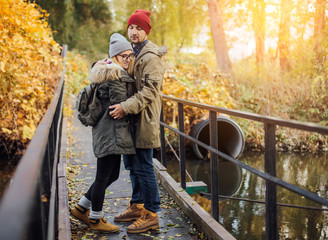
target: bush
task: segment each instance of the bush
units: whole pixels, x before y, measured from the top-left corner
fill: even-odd
[[[60,55],[60,47],[53,39],[51,30],[48,26],[46,19],[47,15],[44,11],[40,12],[35,4],[25,2],[22,0],[0,0],[0,38],[0,103],[1,107],[0,118],[0,139],[1,153],[10,158],[14,155],[20,155],[21,152],[15,150],[22,150],[31,139],[39,122],[47,109],[59,80],[60,73],[62,69],[62,61]]]
[[[172,95],[172,96],[192,101],[225,108],[232,108],[235,104],[228,91],[229,83],[220,73],[204,63],[181,61],[181,58],[177,63],[173,58],[168,58],[166,62],[166,72],[164,78],[163,94]],[[199,121],[208,117],[208,110],[205,110],[198,108],[185,105],[184,108],[184,113],[185,131],[187,134],[190,130],[191,126]],[[165,117],[164,122],[168,123],[173,127],[177,128],[178,114],[178,107],[176,102],[170,101],[164,101],[164,107]],[[174,143],[177,139],[174,135],[168,134],[170,141]]]

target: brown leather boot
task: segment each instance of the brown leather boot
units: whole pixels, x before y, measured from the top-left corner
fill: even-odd
[[[114,233],[120,231],[119,227],[110,223],[109,223],[103,218],[99,219],[90,219],[90,228],[92,231],[99,232],[105,232]]]
[[[157,213],[154,213],[145,209],[143,209],[140,218],[127,227],[127,232],[130,233],[140,233],[145,232],[149,230],[155,229],[159,229],[159,222],[158,218]]]
[[[145,204],[141,204],[133,203],[134,204],[130,204],[128,208],[122,213],[114,217],[114,221],[119,222],[125,222],[137,220],[139,218],[140,218],[142,210],[144,209],[143,206]]]
[[[77,204],[74,209],[71,210],[71,215],[82,222],[88,225],[90,224],[89,221],[89,216],[90,210],[84,208]]]

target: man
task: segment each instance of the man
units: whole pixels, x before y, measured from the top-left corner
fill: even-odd
[[[140,9],[131,15],[128,21],[128,35],[134,51],[135,59],[134,75],[137,93],[125,101],[109,107],[111,110],[110,115],[115,119],[119,119],[128,114],[138,114],[135,132],[136,146],[136,155],[124,155],[124,162],[126,169],[130,170],[130,177],[132,185],[132,197],[128,209],[114,218],[114,221],[123,222],[137,220],[127,227],[127,233],[140,233],[159,228],[159,223],[157,213],[160,209],[160,201],[158,187],[152,159],[153,157],[153,148],[157,148],[160,146],[159,131],[159,122],[162,103],[162,88],[164,72],[164,64],[161,58],[162,53],[159,47],[147,39],[151,29],[150,12]]]

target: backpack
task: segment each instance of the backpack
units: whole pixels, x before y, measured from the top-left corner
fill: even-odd
[[[84,126],[95,126],[103,115],[103,111],[101,102],[96,95],[99,84],[90,84],[89,85],[83,88],[79,93],[76,101],[75,106],[78,112],[78,118]]]

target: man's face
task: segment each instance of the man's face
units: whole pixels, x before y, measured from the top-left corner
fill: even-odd
[[[134,24],[130,24],[128,27],[128,35],[130,40],[133,44],[137,44],[143,42],[147,39],[147,35],[145,31],[139,26]]]

